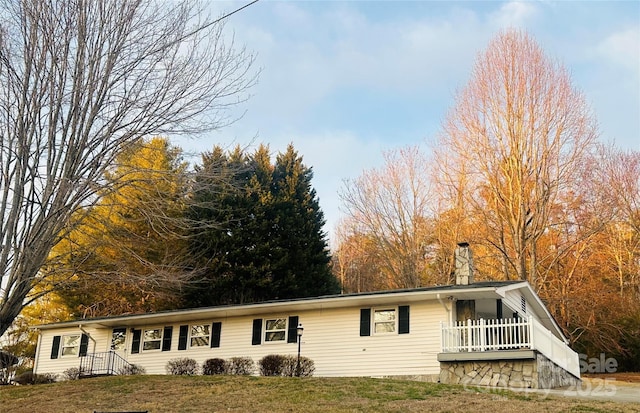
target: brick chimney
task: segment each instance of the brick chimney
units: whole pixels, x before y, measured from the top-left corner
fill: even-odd
[[[473,262],[472,253],[468,243],[464,242],[459,242],[454,254],[455,266],[455,285],[468,285],[473,283]]]

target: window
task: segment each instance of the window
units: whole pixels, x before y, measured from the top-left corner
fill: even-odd
[[[209,346],[210,340],[210,325],[192,325],[190,329],[190,347],[198,347]]]
[[[381,309],[379,310],[374,310],[374,334],[392,333],[396,331],[396,309]]]
[[[80,342],[80,335],[70,335],[62,337],[62,341],[61,356],[77,356],[79,352]]]
[[[360,337],[370,336],[373,334],[384,334],[395,333],[403,335],[410,334],[410,305],[401,305],[394,308],[382,308],[378,309],[364,308],[360,308]]]
[[[258,318],[253,320],[252,326],[251,345],[260,345],[264,342],[278,342],[285,341],[288,343],[297,343],[297,327],[300,321],[298,316],[290,316],[287,318],[264,319]],[[213,323],[212,328],[213,330],[212,347],[219,346],[220,323]]]
[[[265,325],[265,342],[284,341],[286,337],[287,319],[285,318],[279,318],[277,319],[270,319],[266,320]]]
[[[143,339],[143,351],[152,350],[160,350],[162,341],[162,331],[161,327],[156,329],[150,329],[144,330]]]

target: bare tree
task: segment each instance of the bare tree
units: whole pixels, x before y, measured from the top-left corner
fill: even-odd
[[[508,30],[495,37],[484,52],[478,56],[469,83],[457,96],[455,105],[446,118],[436,151],[437,172],[433,175],[436,183],[447,189],[438,192],[450,196],[450,205],[463,205],[466,217],[476,225],[480,224],[486,229],[484,242],[501,257],[503,277],[527,280],[535,287],[537,260],[536,242],[553,223],[553,208],[561,202],[571,202],[570,197],[575,191],[583,161],[592,149],[596,135],[596,124],[582,94],[572,86],[570,76],[562,65],[549,59],[531,37],[524,32]],[[453,197],[463,196],[462,203]]]
[[[383,261],[384,254],[381,246],[371,235],[359,228],[355,221],[348,218],[342,220],[337,226],[335,235],[338,246],[332,255],[333,273],[340,282],[342,293],[356,293],[368,291],[376,291],[388,289],[395,284],[395,280],[389,278],[389,271],[384,270],[385,265]]]
[[[379,170],[365,171],[356,181],[346,181],[340,195],[348,219],[344,221],[353,227],[351,231],[342,231],[352,237],[373,241],[377,251],[380,272],[387,277],[387,288],[409,288],[421,286],[424,280],[428,229],[432,196],[427,173],[427,160],[417,147],[409,147],[385,153],[385,166]]]
[[[599,168],[602,172],[601,185],[601,192],[606,200],[608,209],[616,215],[605,229],[607,236],[601,247],[604,252],[608,255],[611,262],[611,267],[615,269],[618,281],[620,295],[623,295],[626,288],[630,288],[635,296],[634,299],[640,298],[640,158],[640,152],[634,151],[623,151],[610,147],[602,147],[600,153]]]
[[[79,217],[83,209],[97,202],[99,193],[108,193],[103,177],[118,152],[143,137],[155,134],[197,133],[216,129],[230,122],[228,109],[245,98],[247,90],[255,80],[252,55],[224,40],[222,25],[204,14],[201,6],[195,1],[182,2],[110,0],[99,1],[83,0],[2,0],[0,18],[0,196],[0,335],[5,332],[24,306],[45,292],[35,288],[43,282],[40,271],[52,247],[71,230],[70,216]]]

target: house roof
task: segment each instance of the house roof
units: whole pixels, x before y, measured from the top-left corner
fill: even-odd
[[[75,326],[102,327],[130,327],[147,325],[155,323],[175,323],[187,320],[223,318],[235,316],[258,315],[272,313],[349,307],[408,304],[428,300],[459,300],[487,298],[503,298],[507,291],[516,289],[521,291],[544,325],[557,336],[564,339],[561,330],[540,299],[526,281],[487,281],[464,285],[445,285],[406,289],[333,295],[261,302],[257,303],[174,310],[150,313],[125,315],[80,319],[70,321],[39,325],[33,328],[44,330]]]

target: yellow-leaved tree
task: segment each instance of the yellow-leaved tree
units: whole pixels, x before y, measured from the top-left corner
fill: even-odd
[[[182,268],[185,253],[183,212],[187,187],[186,164],[182,161],[180,149],[171,146],[166,138],[156,137],[139,143],[118,155],[117,162],[106,175],[106,180],[117,182],[86,215],[80,217],[79,222],[53,250],[45,270],[49,279],[56,280],[55,290],[75,316],[99,316],[160,310],[176,305],[180,299],[179,290],[188,279],[188,272]]]

